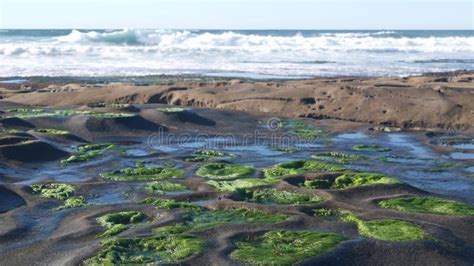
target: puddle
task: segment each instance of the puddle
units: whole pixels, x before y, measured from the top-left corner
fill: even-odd
[[[388,136],[390,144],[395,145],[393,146],[399,147],[408,148],[412,154],[419,158],[430,158],[431,154],[429,150],[416,142],[414,142],[416,141],[411,139],[411,137],[404,134],[390,134],[386,135]]]
[[[467,172],[474,173],[474,166],[469,166],[471,167],[467,167],[466,170]]]
[[[89,203],[97,205],[105,205],[123,203],[129,203],[130,201],[131,200],[125,198],[122,193],[114,192],[108,192],[110,193],[100,195],[96,197],[88,199],[87,200]]]
[[[141,157],[147,156],[151,154],[150,153],[143,149],[138,148],[134,148],[132,149],[128,149],[126,152],[128,156]]]
[[[456,144],[451,146],[458,149],[463,149],[474,150],[474,144],[470,143],[463,143],[461,144]]]
[[[449,155],[450,158],[457,160],[474,160],[474,153],[470,153],[454,152]]]
[[[357,132],[355,133],[346,133],[340,134],[335,137],[338,139],[351,140],[355,140],[366,139],[369,137],[361,132]]]

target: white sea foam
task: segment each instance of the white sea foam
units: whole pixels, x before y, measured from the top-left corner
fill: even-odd
[[[0,35],[0,76],[28,76],[33,75],[66,76],[178,74],[182,73],[195,74],[223,74],[236,73],[240,75],[253,75],[257,74],[287,76],[344,75],[401,75],[418,74],[431,71],[447,71],[459,69],[474,69],[474,35],[431,35],[408,36],[395,31],[363,32],[330,32],[306,34],[296,32],[284,35],[272,34],[272,32],[255,32],[225,31],[219,32],[156,30],[125,30],[117,31],[90,31],[86,32],[75,30],[62,36],[30,38],[8,38]]]

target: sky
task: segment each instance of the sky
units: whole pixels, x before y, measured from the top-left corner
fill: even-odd
[[[34,29],[48,28],[87,29],[147,28],[166,29],[465,29],[474,30],[474,0],[0,0],[0,28],[7,29],[23,28]]]

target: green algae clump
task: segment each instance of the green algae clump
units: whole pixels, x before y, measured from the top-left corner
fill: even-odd
[[[369,220],[370,221],[363,220],[352,214],[347,214],[343,219],[344,221],[356,224],[359,234],[371,238],[379,240],[388,241],[413,241],[418,240],[429,239],[421,227],[415,224],[408,222],[400,220],[389,219]]]
[[[37,194],[42,197],[48,198],[52,198],[60,200],[65,200],[73,196],[75,192],[75,190],[73,186],[68,184],[58,183],[53,183],[49,184],[35,184],[30,186],[31,190],[32,190],[33,194]]]
[[[375,152],[383,152],[390,151],[391,149],[387,147],[383,147],[379,145],[375,144],[360,144],[352,146],[352,149],[356,151]]]
[[[198,212],[190,213],[183,218],[184,222],[171,226],[160,227],[153,230],[156,232],[170,232],[175,233],[196,232],[226,224],[272,224],[281,222],[287,219],[290,216],[283,214],[274,214],[261,211],[244,209],[234,209],[230,210],[222,210]]]
[[[203,177],[207,177],[211,179],[222,180],[226,180],[233,179],[250,177],[255,174],[256,169],[252,166],[240,165],[236,164],[218,163],[210,163],[201,166],[196,173],[199,176]]]
[[[146,186],[146,190],[151,193],[162,195],[166,192],[175,191],[183,191],[188,189],[188,187],[184,185],[174,183],[166,181],[155,181],[157,182],[152,182],[147,184]]]
[[[103,154],[102,152],[96,151],[92,151],[85,154],[77,155],[73,155],[66,159],[60,161],[61,165],[65,166],[69,164],[84,162],[86,162],[97,158],[102,156]]]
[[[204,249],[205,245],[204,241],[195,237],[185,235],[173,234],[160,234],[146,237],[122,238],[108,239],[101,243],[102,251],[93,257],[85,261],[85,265],[118,265],[126,264],[130,265],[143,264],[151,264],[176,263],[188,258],[199,253]]]
[[[140,204],[151,204],[158,208],[165,209],[172,209],[183,208],[188,209],[199,210],[198,211],[203,209],[203,207],[192,203],[186,202],[177,201],[172,199],[149,198],[147,198],[137,202]]]
[[[80,196],[76,197],[71,197],[65,200],[64,205],[58,207],[53,210],[55,210],[59,211],[60,210],[74,208],[78,208],[88,206],[92,205],[91,204],[87,202],[83,196]]]
[[[65,130],[52,129],[46,128],[40,128],[42,129],[37,129],[34,131],[45,134],[60,135],[65,135],[70,134],[70,132]]]
[[[274,184],[279,181],[277,180],[272,179],[264,178],[266,179],[256,178],[249,178],[245,179],[240,179],[229,181],[219,181],[211,180],[206,183],[216,188],[214,189],[221,192],[231,192],[235,191],[239,189],[250,188],[261,186],[270,185]]]
[[[246,201],[264,204],[279,204],[283,205],[287,204],[296,205],[317,203],[322,201],[323,199],[318,196],[299,193],[274,189],[263,189],[261,190],[250,191],[244,190],[240,190],[241,197]]]
[[[102,151],[112,149],[118,146],[116,144],[108,143],[100,143],[98,144],[87,144],[76,148],[76,151],[81,152],[98,151]]]
[[[300,174],[308,172],[316,172],[320,171],[327,172],[331,172],[344,171],[348,169],[337,165],[320,162],[315,161],[303,160],[296,160],[288,162],[281,163],[272,167],[264,169],[265,177],[270,178],[277,178],[289,175],[293,175]]]
[[[194,152],[193,151],[193,155],[200,156],[220,157],[222,157],[226,155],[225,153],[219,151],[213,150],[198,150]]]
[[[380,207],[393,209],[404,212],[425,213],[445,215],[462,216],[470,215],[474,215],[474,208],[467,204],[460,202],[432,197],[415,196],[415,197],[396,198],[392,199],[384,200],[378,203]]]
[[[309,140],[322,139],[326,139],[331,137],[322,130],[318,129],[314,129],[302,128],[300,129],[293,129],[288,132],[292,134],[293,134],[299,139]]]
[[[120,212],[107,214],[97,218],[97,222],[104,227],[108,229],[99,236],[101,237],[107,237],[115,235],[119,233],[128,229],[131,224],[135,224],[145,221],[146,217],[143,213],[136,211],[127,211],[123,212]]]
[[[384,184],[397,184],[402,183],[398,179],[390,177],[385,176],[381,174],[369,173],[351,173],[345,174],[340,176],[336,178],[332,187],[336,189],[343,189],[353,187],[364,186]]]
[[[186,111],[185,109],[178,107],[168,107],[166,108],[158,108],[157,110],[162,112],[166,114],[180,113]]]
[[[180,177],[184,175],[184,171],[180,169],[176,169],[160,167],[141,167],[137,168],[127,168],[119,170],[116,170],[110,173],[103,173],[99,176],[115,181],[126,181],[147,180],[162,179],[175,178]]]
[[[364,161],[369,159],[367,157],[358,155],[345,153],[337,152],[321,152],[323,153],[318,153],[311,156],[313,158],[318,160],[331,161],[341,163],[351,163],[355,161]]]
[[[337,234],[329,233],[324,233],[312,231],[271,231],[253,240],[239,241],[236,243],[237,249],[230,254],[230,258],[252,265],[292,265],[310,258],[319,256],[333,251],[338,244],[348,239],[345,237]]]

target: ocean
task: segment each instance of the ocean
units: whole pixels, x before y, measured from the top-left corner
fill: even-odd
[[[262,79],[282,79],[305,78],[319,76],[399,76],[418,75],[428,72],[441,72],[459,70],[474,70],[474,30],[464,31],[395,31],[307,30],[178,30],[124,29],[122,30],[0,30],[0,78],[41,76],[56,77],[116,77],[162,75],[183,75],[235,77]]]

